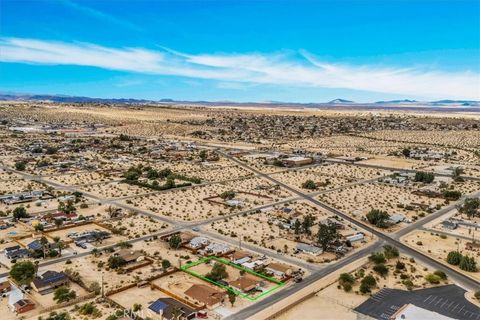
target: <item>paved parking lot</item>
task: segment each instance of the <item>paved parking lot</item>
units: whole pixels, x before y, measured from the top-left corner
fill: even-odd
[[[372,317],[376,319],[388,320],[396,311],[404,305],[410,303],[422,308],[438,313],[451,318],[465,320],[480,320],[480,308],[465,299],[465,290],[455,285],[446,285],[446,286],[410,291],[395,289],[384,288],[374,295],[368,300],[356,308],[355,311]]]

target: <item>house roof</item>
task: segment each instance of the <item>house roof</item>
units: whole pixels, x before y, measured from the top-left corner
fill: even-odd
[[[19,300],[14,304],[15,308],[22,308],[28,305],[34,305],[34,303],[28,299],[22,299],[20,300]]]
[[[136,250],[124,249],[122,249],[117,252],[116,255],[122,258],[127,262],[131,262],[136,260],[144,254],[140,251]]]
[[[172,298],[159,298],[151,304],[148,308],[153,311],[160,314],[160,312],[165,319],[173,319],[173,311],[175,308],[179,309],[184,316],[188,316],[196,311],[191,308],[185,304]]]
[[[157,313],[159,313],[167,308],[168,306],[167,304],[163,302],[159,299],[155,301],[148,307],[148,308],[153,311]]]
[[[297,243],[296,248],[299,250],[307,252],[315,253],[319,253],[323,252],[322,248],[312,245],[304,243]]]
[[[288,266],[283,264],[277,263],[271,263],[266,267],[269,269],[285,273],[292,269]]]
[[[39,240],[35,240],[33,241],[28,244],[27,245],[28,248],[32,250],[41,250],[43,246],[42,245],[40,241]]]
[[[235,251],[232,255],[231,257],[235,260],[239,260],[244,258],[247,257],[251,257],[253,256],[249,253],[244,251]]]
[[[7,280],[5,281],[0,282],[0,291],[2,291],[6,289],[10,290],[12,286],[11,287],[11,283]]]
[[[195,284],[185,291],[186,295],[208,306],[213,306],[223,301],[225,293],[217,290],[209,286],[201,284]]]
[[[258,281],[254,279],[249,277],[244,276],[228,283],[233,287],[240,289],[243,291],[249,291],[255,289],[258,283]]]
[[[53,284],[60,282],[68,281],[68,277],[64,272],[60,272],[52,271],[49,270],[44,273],[39,277],[37,277],[33,280],[33,284],[34,284],[36,288],[42,288],[47,287]]]

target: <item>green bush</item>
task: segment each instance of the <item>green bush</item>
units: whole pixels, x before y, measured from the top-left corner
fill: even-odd
[[[432,284],[436,284],[440,283],[441,277],[440,277],[437,275],[432,273],[427,275],[426,274],[425,278],[428,282]]]

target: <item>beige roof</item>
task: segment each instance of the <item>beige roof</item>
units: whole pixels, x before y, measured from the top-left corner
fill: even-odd
[[[131,262],[136,260],[144,254],[140,251],[136,250],[125,249],[122,249],[117,252],[117,255],[122,258],[127,262]]]
[[[230,285],[243,291],[249,291],[253,289],[257,286],[258,282],[257,280],[247,277],[241,277],[236,280],[229,282]]]
[[[238,260],[243,258],[246,257],[252,257],[252,254],[249,253],[244,251],[236,251],[232,254],[232,258],[235,260]]]
[[[290,270],[291,272],[291,268],[290,266],[278,263],[270,263],[267,267],[267,268],[278,271],[285,273],[289,271]]]
[[[225,294],[224,292],[215,289],[209,286],[201,284],[193,284],[189,289],[185,291],[185,295],[186,295],[208,306],[213,306],[223,301]]]

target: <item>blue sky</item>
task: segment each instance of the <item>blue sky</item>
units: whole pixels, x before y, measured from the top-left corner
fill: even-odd
[[[386,1],[281,1],[152,1],[82,1],[78,0],[26,1],[0,0],[0,91],[77,95],[96,97],[202,100],[322,102],[339,97],[361,102],[404,98],[426,100],[450,98],[480,100],[480,1]]]

